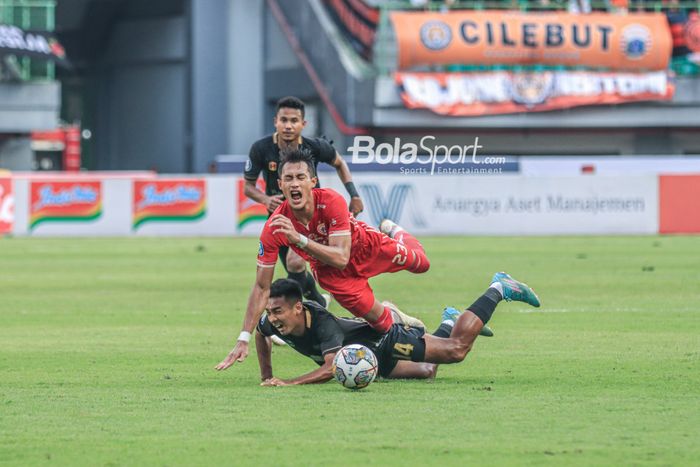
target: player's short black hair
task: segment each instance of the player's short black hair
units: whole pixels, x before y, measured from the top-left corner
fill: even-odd
[[[303,293],[300,284],[294,280],[286,278],[279,278],[271,284],[269,298],[275,298],[280,297],[285,299],[288,303],[293,304],[303,300]]]
[[[305,163],[307,166],[311,177],[316,177],[313,159],[309,153],[300,149],[285,149],[280,152],[280,163],[278,169],[280,175],[283,171],[284,166],[288,163]]]
[[[299,110],[303,119],[305,115],[305,105],[303,101],[296,97],[292,96],[282,97],[278,102],[277,101],[275,114],[276,116],[281,108],[286,108],[297,109]]]

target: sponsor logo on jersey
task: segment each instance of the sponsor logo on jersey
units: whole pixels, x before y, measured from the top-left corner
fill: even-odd
[[[262,257],[264,254],[264,248],[262,242],[259,242],[259,244],[258,255]]]
[[[325,235],[318,235],[314,233],[310,233],[308,236],[309,239],[317,243],[325,245],[328,245],[328,237]]]

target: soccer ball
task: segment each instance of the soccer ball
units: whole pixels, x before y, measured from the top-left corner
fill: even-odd
[[[378,362],[374,353],[368,348],[362,345],[356,344],[352,344],[344,347],[339,350],[334,359],[333,370],[336,380],[347,389],[361,389],[369,385],[376,378],[378,371]]]

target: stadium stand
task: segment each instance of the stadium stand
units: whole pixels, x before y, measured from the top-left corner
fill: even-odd
[[[437,131],[450,143],[466,130],[499,135],[491,150],[508,154],[679,154],[696,153],[700,147],[697,132],[700,109],[698,70],[700,43],[697,38],[700,27],[699,2],[586,1],[411,1],[313,0],[299,4],[269,0],[268,4],[333,118],[340,132],[332,135],[341,146],[350,145],[352,134],[371,134],[384,141],[421,132]],[[495,12],[537,16],[541,13],[583,16],[627,24],[626,17],[643,13],[660,25],[662,42],[670,44],[668,50],[651,54],[663,59],[662,66],[639,63],[627,68],[622,61],[581,63],[511,62],[446,61],[401,65],[400,46],[394,13],[413,12],[448,18],[467,11],[483,14]],[[587,86],[604,86],[612,80],[628,80],[630,86],[655,87],[656,95],[642,93],[636,98],[602,99],[538,107],[527,101],[528,107],[513,111],[510,106],[477,113],[413,106],[407,96],[402,73],[427,73],[441,98],[451,91],[445,82],[458,77],[464,80],[504,80],[512,88],[522,89],[525,95],[542,94],[541,98],[553,105],[554,99],[546,94],[548,83],[569,79]],[[637,35],[624,44],[631,54],[643,55],[649,42]],[[565,143],[560,136],[564,130],[568,134]],[[536,149],[531,144],[534,138],[539,142]]]
[[[67,64],[64,50],[52,34],[55,24],[55,2],[43,0],[10,1],[0,0],[0,167],[15,170],[31,170],[33,161],[30,145],[30,132],[38,130],[52,130],[58,126],[60,107],[60,85],[56,79],[56,63]]]

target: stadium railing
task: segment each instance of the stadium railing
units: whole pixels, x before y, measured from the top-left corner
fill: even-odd
[[[56,0],[0,0],[0,24],[15,26],[28,30],[51,32],[55,30],[55,14]],[[8,56],[4,58],[8,63],[0,63],[0,67],[9,65],[17,69],[22,81],[55,80],[55,63],[45,60],[36,60],[29,57],[22,57]]]

